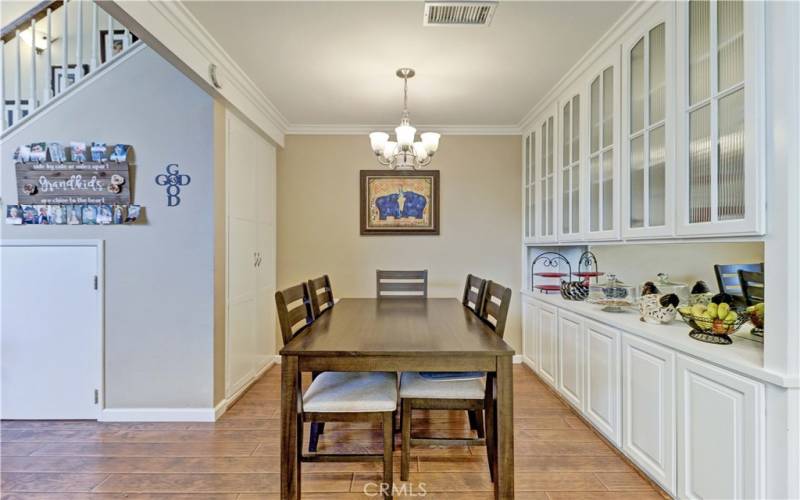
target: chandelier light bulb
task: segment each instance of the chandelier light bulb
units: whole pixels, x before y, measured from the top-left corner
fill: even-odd
[[[422,141],[428,154],[429,155],[433,155],[438,149],[440,134],[433,132],[427,132],[420,135]]]
[[[369,134],[370,142],[372,150],[376,154],[383,154],[385,145],[389,138],[389,134],[384,132],[377,131]]]
[[[395,128],[395,132],[398,144],[403,148],[407,148],[413,145],[416,129],[409,125],[405,124]]]
[[[428,153],[423,143],[421,142],[414,142],[413,146],[413,150],[415,155],[420,162],[428,158]]]
[[[387,141],[384,146],[383,153],[383,157],[387,160],[391,160],[395,154],[397,143],[393,141]]]

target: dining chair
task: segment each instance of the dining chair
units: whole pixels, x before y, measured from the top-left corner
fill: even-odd
[[[739,280],[738,271],[759,272],[763,273],[764,267],[763,263],[754,263],[750,264],[720,264],[714,265],[715,274],[720,293],[726,293],[734,297],[736,301],[742,304],[745,302]]]
[[[428,270],[422,270],[400,271],[396,270],[376,270],[376,284],[377,298],[382,299],[413,298],[427,298],[428,278]]]
[[[462,304],[465,306],[473,310],[476,314],[480,313],[480,308],[486,288],[486,280],[480,278],[468,273],[463,293]]]
[[[754,272],[739,270],[738,274],[740,285],[745,301],[745,305],[750,306],[764,302],[764,274],[761,272]]]
[[[315,318],[332,307],[335,303],[330,280],[327,274],[320,277],[308,281],[308,285],[312,308]]]
[[[400,387],[402,448],[401,453],[401,480],[408,480],[411,447],[415,445],[430,445],[487,446],[491,479],[495,481],[495,468],[496,460],[491,451],[496,440],[496,411],[494,403],[495,393],[495,375],[490,372],[481,377],[462,379],[432,380],[424,377],[418,372],[404,372],[401,377]],[[486,425],[485,436],[476,438],[460,438],[412,437],[412,412],[416,409],[439,410],[475,410],[480,417],[480,421],[485,414]],[[503,338],[507,315],[511,300],[511,290],[489,280],[486,285],[485,292],[476,320],[484,322],[498,337]]]
[[[396,373],[382,372],[323,372],[313,374],[311,383],[306,391],[302,392],[302,377],[297,377],[298,408],[297,415],[298,442],[303,443],[303,423],[311,422],[312,426],[326,422],[375,422],[381,424],[383,436],[383,454],[365,453],[348,454],[316,453],[316,442],[313,450],[309,442],[309,455],[303,454],[302,445],[297,448],[299,462],[330,462],[383,461],[383,480],[391,493],[393,484],[393,443],[394,439],[393,424],[398,394]],[[308,283],[302,283],[276,293],[275,298],[279,321],[284,345],[306,330],[315,320]]]

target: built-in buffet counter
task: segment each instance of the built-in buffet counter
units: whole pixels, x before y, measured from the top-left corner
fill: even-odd
[[[642,322],[637,310],[615,313],[601,311],[599,306],[584,302],[566,300],[557,294],[522,291],[523,319],[523,361],[543,380],[550,385],[602,434],[671,495],[681,498],[763,498],[768,496],[768,478],[781,471],[768,470],[765,445],[768,437],[767,408],[771,406],[770,396],[798,382],[763,367],[763,344],[733,335],[732,345],[714,345],[697,341],[688,336],[690,328],[679,319],[668,325],[653,325]]]

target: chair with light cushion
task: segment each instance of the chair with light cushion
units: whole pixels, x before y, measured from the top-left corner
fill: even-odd
[[[447,445],[468,446],[487,445],[491,451],[495,436],[494,373],[489,373],[458,380],[451,379],[435,380],[414,372],[404,372],[401,376],[400,388],[402,449],[401,456],[401,480],[408,480],[411,447],[415,445]],[[416,409],[439,410],[472,410],[482,417],[485,413],[486,427],[485,437],[471,438],[458,438],[412,437],[412,412]],[[476,315],[475,320],[482,321],[499,336],[503,337],[511,296],[511,290],[489,280],[480,308],[480,314]],[[495,457],[489,452],[489,468],[493,482],[495,478]]]
[[[473,310],[476,314],[480,314],[480,309],[485,292],[486,284],[486,280],[480,278],[468,273],[462,299],[462,304],[467,307]]]
[[[393,426],[394,414],[397,408],[397,377],[395,373],[379,372],[324,372],[313,374],[311,384],[298,400],[297,423],[299,444],[303,441],[303,423],[311,422],[312,426],[326,422],[381,422],[383,434],[383,454],[334,454],[316,453],[316,442],[308,455],[303,454],[302,445],[297,448],[299,462],[330,462],[383,461],[383,480],[391,493],[393,482],[393,465],[392,448],[394,437]],[[276,304],[284,345],[297,336],[311,334],[308,330],[314,319],[309,288],[306,282],[275,293]],[[302,393],[301,377],[297,376],[297,392]]]
[[[315,319],[323,313],[334,306],[335,302],[329,277],[327,274],[320,277],[308,281],[309,292],[311,301],[312,309]]]

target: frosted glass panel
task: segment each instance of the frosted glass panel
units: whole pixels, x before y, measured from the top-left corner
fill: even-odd
[[[525,183],[526,185],[530,184],[531,180],[531,171],[530,164],[531,146],[530,137],[527,136],[525,146]]]
[[[545,122],[541,128],[542,145],[540,151],[540,155],[541,161],[540,165],[541,173],[541,177],[544,178],[548,173],[546,169],[547,165],[547,143],[545,138],[549,138],[547,131],[547,127]]]
[[[563,133],[561,137],[562,143],[562,166],[567,166],[570,162],[570,130],[571,132],[570,123],[570,101],[563,107],[562,124]]]
[[[718,54],[718,90],[722,91],[742,82],[744,78],[744,44],[743,21],[743,1],[737,0],[718,1],[717,6]]]
[[[614,221],[613,204],[613,185],[614,181],[613,168],[613,150],[608,150],[603,155],[603,180],[602,184],[603,200],[603,220],[602,222],[603,230],[612,230]]]
[[[600,138],[600,124],[601,120],[600,111],[600,76],[594,79],[591,85],[590,98],[590,152],[595,152],[599,150]]]
[[[536,136],[534,131],[529,137],[531,154],[530,159],[531,182],[530,193],[530,202],[528,211],[528,215],[530,236],[535,236],[536,208],[536,202],[537,198],[536,189],[537,184],[536,175],[536,158],[535,154],[536,148]]]
[[[548,178],[547,187],[548,194],[547,201],[547,222],[546,220],[547,234],[549,235],[553,235],[554,229],[554,205],[553,201],[554,195],[554,183],[555,177]]]
[[[570,188],[569,169],[563,169],[562,174],[562,210],[561,214],[562,224],[562,233],[568,233],[570,220],[569,214],[570,200],[570,193],[569,195]]]
[[[547,153],[548,151],[547,166],[547,170],[548,174],[552,174],[554,165],[554,137],[554,117],[551,116],[548,120],[547,140],[548,142]]]
[[[644,139],[641,135],[631,140],[630,145],[630,227],[635,228],[643,227],[644,223]]]
[[[613,139],[613,67],[609,67],[603,73],[603,124],[602,141],[603,147],[611,146]]]
[[[575,162],[579,160],[579,150],[580,134],[579,130],[580,118],[580,95],[575,95],[572,100],[572,132],[571,136],[572,152],[571,162]]]
[[[598,231],[600,228],[600,155],[590,158],[590,231]]]
[[[691,0],[689,4],[689,84],[690,106],[709,97],[710,93],[710,3],[705,0]]]
[[[709,222],[711,213],[710,207],[711,199],[711,157],[710,116],[710,106],[707,105],[690,113],[689,171],[690,169],[689,198],[690,210],[689,223]]]
[[[531,198],[530,181],[531,177],[530,162],[530,137],[527,137],[525,143],[525,197],[524,212],[525,210],[524,218],[525,236],[530,238],[530,214]]]
[[[742,219],[745,215],[745,201],[744,154],[745,150],[744,123],[744,88],[719,100],[718,121],[719,138],[718,155],[718,216],[720,220]]]
[[[649,124],[654,124],[659,122],[664,119],[665,103],[665,89],[666,85],[665,76],[665,26],[663,23],[650,30],[649,47],[649,84],[650,88],[649,97]]]
[[[580,222],[579,224],[580,208],[580,198],[579,194],[580,178],[579,165],[575,164],[572,168],[571,178],[572,182],[571,214],[572,224],[571,231],[576,233],[579,232]]]
[[[630,133],[634,133],[642,129],[644,125],[644,37],[632,49],[630,55],[630,66],[631,70],[630,79]]]
[[[649,177],[648,184],[649,190],[648,194],[649,200],[649,226],[661,226],[665,224],[665,191],[666,187],[665,176],[665,128],[663,125],[651,130],[649,138],[649,168],[648,173]]]

